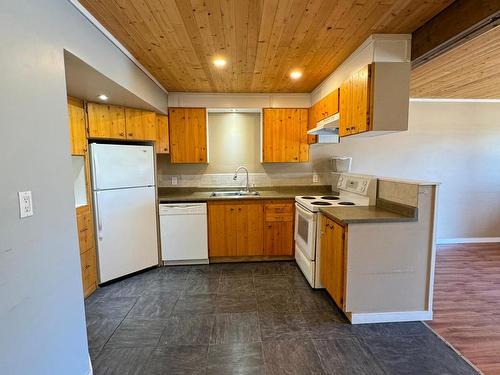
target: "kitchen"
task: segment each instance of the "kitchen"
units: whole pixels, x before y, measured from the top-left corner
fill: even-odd
[[[472,229],[486,221],[474,212],[462,220],[470,223],[469,233],[461,228],[453,199],[463,199],[460,183],[450,184],[447,173],[464,176],[470,169],[453,168],[453,160],[463,157],[446,143],[467,140],[467,155],[475,155],[472,145],[487,146],[486,134],[498,140],[498,132],[478,114],[495,117],[495,102],[428,102],[411,99],[416,68],[412,68],[416,27],[396,34],[360,33],[356,42],[321,79],[310,70],[296,68],[281,70],[286,75],[269,86],[270,67],[255,67],[255,91],[244,74],[232,81],[237,64],[228,52],[207,58],[213,72],[209,81],[172,77],[143,60],[135,60],[138,52],[133,45],[122,46],[118,24],[106,24],[105,14],[115,6],[97,8],[92,0],[49,5],[78,24],[83,18],[103,50],[118,54],[116,69],[110,69],[105,60],[79,49],[76,35],[68,32],[64,53],[57,58],[65,78],[56,80],[59,98],[64,90],[66,108],[52,112],[66,130],[50,129],[49,134],[72,149],[53,153],[40,144],[37,149],[54,161],[49,172],[41,158],[30,160],[54,181],[72,181],[73,191],[59,188],[58,204],[41,197],[42,188],[29,190],[35,184],[16,185],[16,208],[21,207],[21,225],[46,218],[39,228],[58,222],[59,234],[50,237],[75,250],[63,256],[68,267],[60,274],[54,263],[39,262],[52,276],[39,284],[44,291],[38,299],[47,324],[37,326],[36,336],[55,324],[58,308],[46,291],[56,285],[69,309],[62,330],[49,343],[46,357],[29,364],[12,360],[17,357],[9,348],[0,369],[8,373],[87,373],[408,373],[479,373],[475,363],[432,323],[436,312],[434,291],[437,245],[460,237],[495,238],[494,228],[488,232]],[[7,271],[4,286],[17,282],[19,293],[5,293],[9,311],[4,322],[23,320],[12,308],[29,304],[20,298],[27,286],[21,277]],[[17,251],[13,241],[21,237],[17,229],[6,237],[4,264],[15,270]],[[470,177],[471,190],[486,179],[481,195],[495,194],[495,176],[478,174]],[[482,126],[476,141],[464,130],[472,119]],[[60,220],[48,219],[48,206],[67,212]],[[432,4],[421,20],[449,11]],[[207,17],[208,4],[192,6],[196,17]],[[70,365],[57,354],[71,352],[79,358]],[[184,74],[195,78],[199,71],[185,67]],[[494,161],[497,153],[488,151],[487,160]],[[31,146],[45,135],[30,137]],[[12,327],[8,329],[9,338],[18,335]],[[135,78],[121,75],[129,68]],[[9,221],[5,227],[18,228]]]

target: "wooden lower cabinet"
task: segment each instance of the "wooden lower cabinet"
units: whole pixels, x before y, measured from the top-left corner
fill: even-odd
[[[292,256],[294,249],[294,201],[281,201],[269,201],[264,204],[265,219],[264,226],[264,254],[270,256]]]
[[[241,257],[264,256],[293,256],[293,212],[294,206],[293,201],[272,201],[258,200],[232,201],[208,201],[209,257]]]
[[[79,241],[81,267],[83,290],[85,298],[86,297],[93,293],[97,287],[97,275],[96,254],[96,250],[94,234],[92,213],[90,204],[77,208],[77,222]]]
[[[344,309],[345,297],[346,255],[345,236],[346,228],[323,216],[321,223],[321,245],[320,272],[321,282],[335,302],[339,308]]]
[[[209,247],[209,257],[216,257],[241,256],[239,257],[263,255],[263,233],[262,229],[263,217],[263,204],[259,201],[243,201],[233,202],[223,201],[221,202],[209,202],[208,207]]]

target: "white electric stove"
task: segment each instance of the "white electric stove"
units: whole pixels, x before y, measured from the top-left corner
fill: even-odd
[[[298,196],[295,198],[296,202],[295,219],[295,258],[305,277],[313,288],[322,288],[319,275],[320,243],[320,232],[318,222],[318,212],[321,208],[330,207],[350,207],[375,205],[377,192],[377,179],[372,176],[349,174],[346,173],[339,176],[336,188],[338,195],[332,194],[317,196]]]

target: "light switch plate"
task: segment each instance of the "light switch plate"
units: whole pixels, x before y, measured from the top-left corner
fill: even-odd
[[[313,183],[318,183],[319,181],[319,176],[317,174],[313,174]]]
[[[33,216],[32,194],[31,191],[26,191],[22,192],[18,192],[19,198],[20,217],[23,218]]]
[[[177,185],[178,183],[178,177],[176,176],[172,176],[171,179],[171,184],[173,185]]]

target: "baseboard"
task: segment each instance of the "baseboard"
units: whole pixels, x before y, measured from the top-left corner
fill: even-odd
[[[500,243],[500,237],[468,237],[466,238],[449,238],[437,239],[436,242],[437,245],[452,244],[473,243]]]
[[[88,375],[93,375],[93,370],[90,356],[90,353],[88,357],[89,363],[89,370],[87,374]]]
[[[166,266],[188,265],[196,265],[209,264],[209,260],[207,259],[193,259],[191,260],[185,260],[167,261],[163,260],[163,265]]]
[[[432,320],[432,311],[410,311],[406,312],[394,312],[372,313],[348,313],[347,316],[352,324],[382,323],[397,322],[402,322],[419,321]]]

